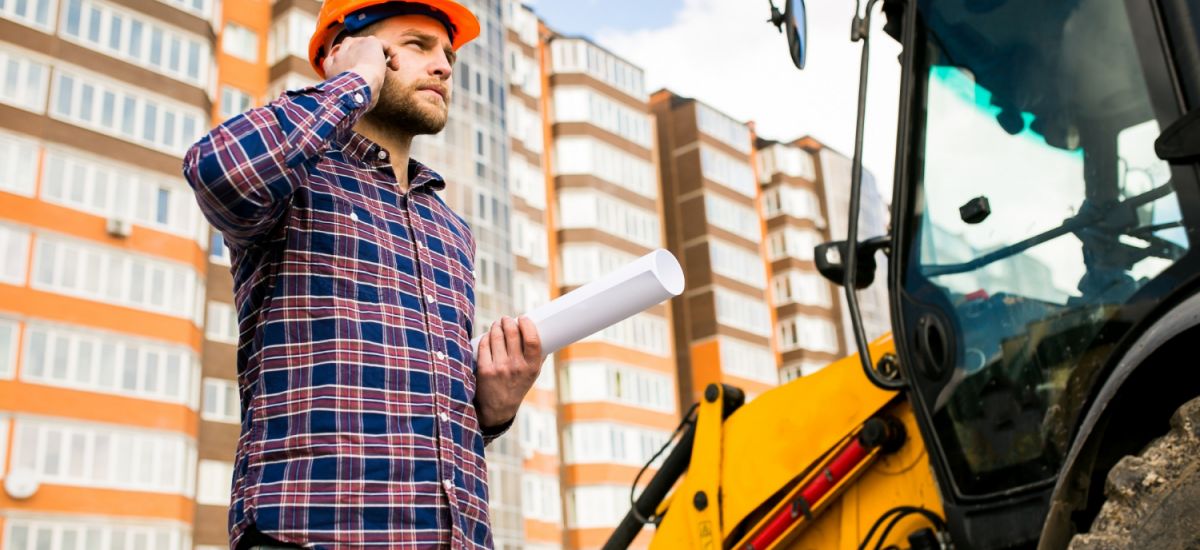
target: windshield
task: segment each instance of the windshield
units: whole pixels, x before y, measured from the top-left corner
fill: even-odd
[[[920,187],[915,202],[913,244],[902,281],[907,297],[945,324],[952,365],[936,371],[924,388],[939,440],[961,493],[984,494],[1051,478],[1066,455],[1070,426],[1108,350],[1122,333],[1099,333],[1117,311],[1186,252],[1188,244],[1168,166],[1154,155],[1153,144],[1159,133],[1122,0],[995,0],[986,2],[921,1],[925,43],[917,55],[925,75],[925,114],[918,159]]]

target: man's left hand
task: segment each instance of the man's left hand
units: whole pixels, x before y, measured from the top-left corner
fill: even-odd
[[[495,427],[506,423],[514,417],[524,397],[539,376],[545,358],[536,326],[530,319],[523,317],[517,321],[507,316],[493,323],[489,333],[481,339],[477,359],[476,407],[481,427]]]

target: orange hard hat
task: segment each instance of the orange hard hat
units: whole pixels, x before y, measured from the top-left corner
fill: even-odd
[[[390,3],[412,4],[426,7],[445,16],[446,21],[453,27],[451,47],[456,51],[463,45],[476,38],[480,32],[480,26],[478,20],[470,10],[453,0],[324,0],[319,13],[315,30],[309,45],[309,61],[319,76],[325,77],[322,65],[325,56],[324,45],[329,39],[334,38],[341,29],[347,16],[364,9]]]

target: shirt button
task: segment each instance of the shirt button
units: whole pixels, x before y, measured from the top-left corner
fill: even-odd
[[[442,483],[443,486],[447,492],[451,492],[453,490],[453,486],[452,481],[448,480],[444,480]]]
[[[353,97],[354,101],[359,104],[360,104],[364,103],[365,99],[365,97],[360,93],[355,93]]]
[[[439,351],[438,350],[435,354],[435,355],[438,360],[444,360],[446,356],[443,352]]]
[[[377,155],[380,160],[386,160],[386,159],[388,155],[386,151],[384,150],[380,150]]]
[[[417,246],[419,249],[423,249],[427,246],[421,241],[417,241]]]
[[[431,304],[435,301],[435,297],[431,294],[427,294],[426,297],[426,301]]]
[[[358,218],[357,214],[352,212],[350,216],[350,219],[356,221],[358,220]]]
[[[447,413],[443,412],[439,414],[439,418],[444,422],[449,422],[450,420],[449,416]]]

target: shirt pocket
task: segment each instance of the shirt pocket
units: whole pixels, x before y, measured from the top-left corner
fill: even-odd
[[[310,230],[309,262],[311,267],[313,291],[317,296],[329,294],[343,298],[364,299],[362,287],[379,288],[385,270],[383,262],[390,257],[386,237],[379,225],[382,221],[363,204],[336,192],[313,192],[309,212]],[[365,300],[373,302],[377,298]]]

